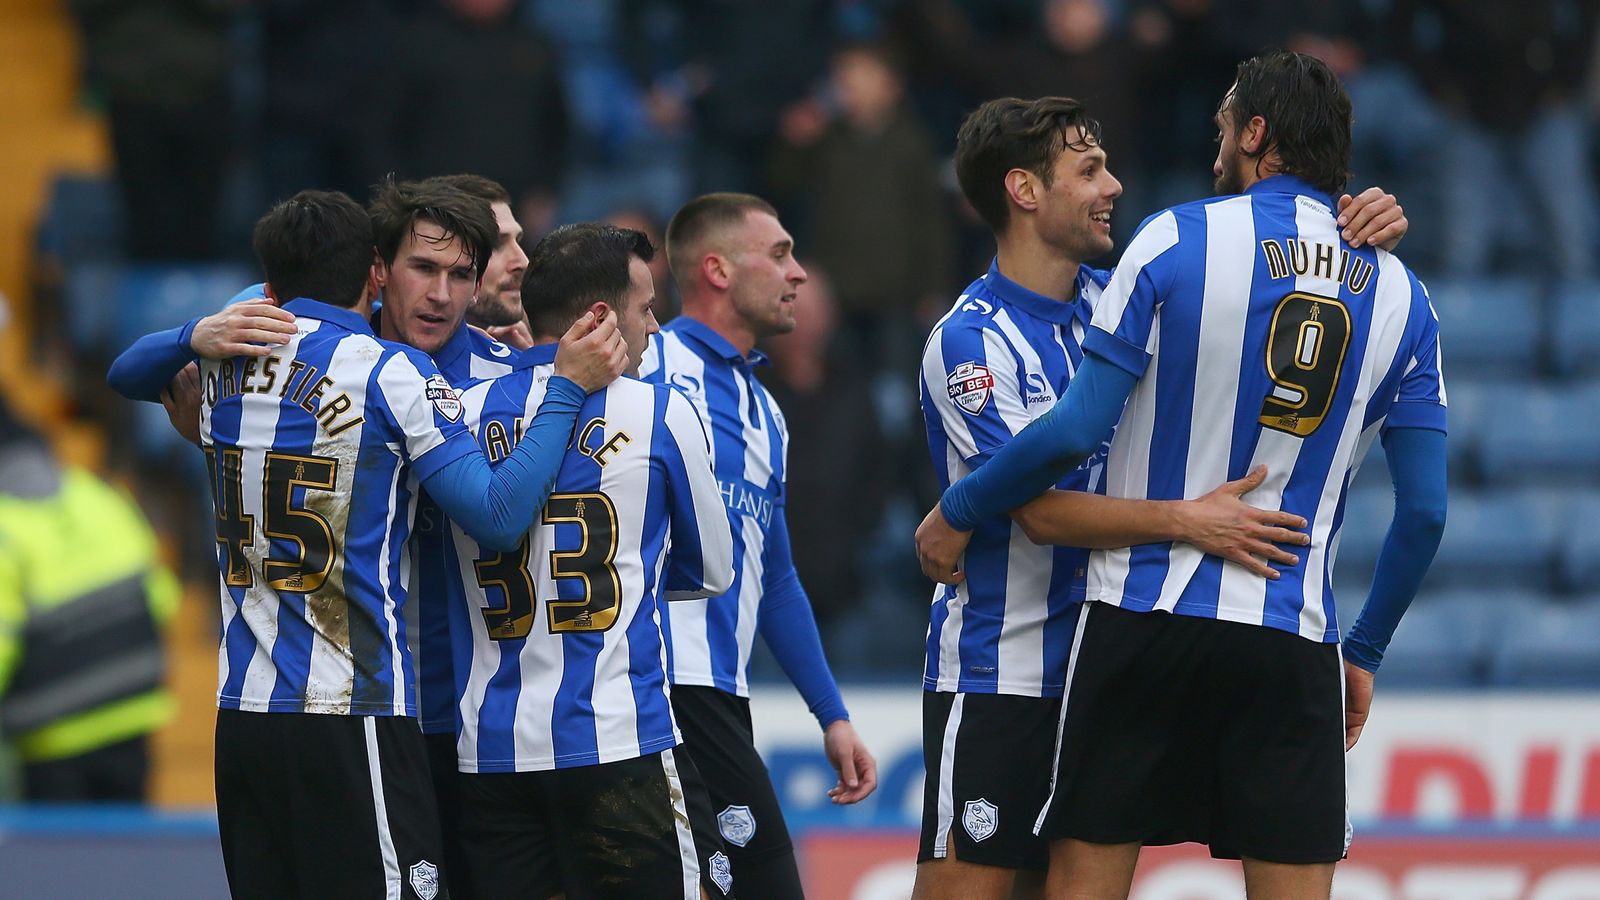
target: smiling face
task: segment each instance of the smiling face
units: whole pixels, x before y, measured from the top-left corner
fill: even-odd
[[[507,203],[496,202],[491,204],[498,228],[497,244],[486,266],[482,282],[470,310],[469,321],[483,327],[513,325],[522,319],[521,282],[529,260],[520,243],[524,232]]]
[[[431,221],[419,220],[398,246],[392,266],[378,260],[379,283],[383,290],[382,324],[386,335],[431,355],[439,350],[460,328],[477,286],[476,274],[470,254],[462,241]]]
[[[808,277],[793,255],[793,239],[776,218],[765,212],[753,210],[747,212],[742,226],[732,231],[729,238],[731,268],[729,290],[732,305],[742,323],[756,339],[789,332],[795,327],[794,304],[797,289]]]
[[[1122,184],[1108,171],[1106,152],[1096,144],[1087,142],[1080,136],[1078,140],[1070,142],[1056,158],[1049,183],[1037,195],[1037,226],[1040,238],[1070,258],[1081,261],[1103,256],[1113,248],[1110,219],[1115,200],[1122,192]],[[1074,144],[1085,149],[1075,149]]]

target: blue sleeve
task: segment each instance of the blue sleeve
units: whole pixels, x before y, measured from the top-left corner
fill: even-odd
[[[578,412],[586,396],[582,389],[565,377],[552,377],[535,417],[512,453],[492,469],[480,452],[456,458],[424,479],[423,486],[449,517],[478,542],[491,550],[508,551],[516,548],[546,502],[565,455]]]
[[[189,343],[198,318],[182,326],[144,336],[117,357],[107,373],[107,382],[116,392],[129,399],[159,403],[161,392],[186,365],[199,359]]]
[[[1375,672],[1399,622],[1413,598],[1435,554],[1444,530],[1447,506],[1446,440],[1443,431],[1419,427],[1401,427],[1385,431],[1384,442],[1395,491],[1395,514],[1378,559],[1371,591],[1344,643],[1344,659],[1370,672]]]
[[[951,486],[940,499],[944,517],[953,528],[967,531],[986,518],[1007,513],[1040,495],[1099,448],[1114,428],[1138,377],[1110,361],[1089,353],[1065,394],[1048,412],[1030,424],[994,455],[990,462]]]
[[[767,537],[765,552],[765,571],[758,626],[760,633],[782,669],[796,687],[821,727],[850,718],[826,660],[811,605],[794,567],[786,519],[782,507],[777,507]]]

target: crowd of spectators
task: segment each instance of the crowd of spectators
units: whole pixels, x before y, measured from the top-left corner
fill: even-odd
[[[530,242],[559,222],[607,217],[655,232],[680,204],[704,190],[747,190],[775,201],[813,277],[800,311],[802,330],[774,347],[769,381],[787,409],[794,437],[791,487],[797,556],[826,630],[834,636],[923,607],[927,591],[908,552],[913,517],[930,503],[931,474],[911,393],[922,336],[993,253],[985,231],[960,201],[949,163],[957,125],[967,111],[993,95],[1081,97],[1102,122],[1111,168],[1127,188],[1113,219],[1120,246],[1149,212],[1210,193],[1215,107],[1241,59],[1271,45],[1320,55],[1344,77],[1356,105],[1355,186],[1379,184],[1401,197],[1413,225],[1403,255],[1419,271],[1592,276],[1599,234],[1592,128],[1600,91],[1590,67],[1600,2],[1589,0],[1469,0],[566,0],[70,0],[83,28],[87,80],[110,114],[129,260],[242,259],[247,225],[271,200],[305,187],[339,188],[359,197],[386,171],[406,178],[469,170],[507,185]],[[917,625],[896,652],[920,654]],[[880,594],[898,607],[873,610]]]

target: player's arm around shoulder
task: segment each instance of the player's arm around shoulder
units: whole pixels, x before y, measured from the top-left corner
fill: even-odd
[[[685,393],[669,385],[652,385],[657,397],[658,421],[663,437],[652,449],[652,459],[664,469],[669,501],[670,562],[665,597],[670,601],[723,595],[732,585],[734,576],[732,528],[713,469],[711,443],[703,420]]]

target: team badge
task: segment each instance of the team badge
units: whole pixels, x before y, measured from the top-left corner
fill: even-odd
[[[976,415],[984,409],[994,386],[994,379],[987,367],[971,362],[959,364],[947,379],[947,388],[950,399],[965,412],[971,415]]]
[[[717,816],[719,831],[723,838],[732,844],[742,848],[746,846],[753,837],[757,827],[750,807],[739,805],[730,805]]]
[[[439,413],[452,422],[458,421],[462,413],[462,405],[456,392],[442,375],[436,374],[428,378],[425,384],[427,398]]]
[[[724,895],[730,893],[733,883],[730,860],[721,850],[709,857],[710,877]]]
[[[409,868],[409,880],[413,889],[422,900],[433,900],[439,894],[439,870],[437,866],[423,859]]]
[[[966,801],[962,821],[965,829],[974,842],[981,842],[994,834],[998,826],[998,810],[996,806],[985,799]]]

